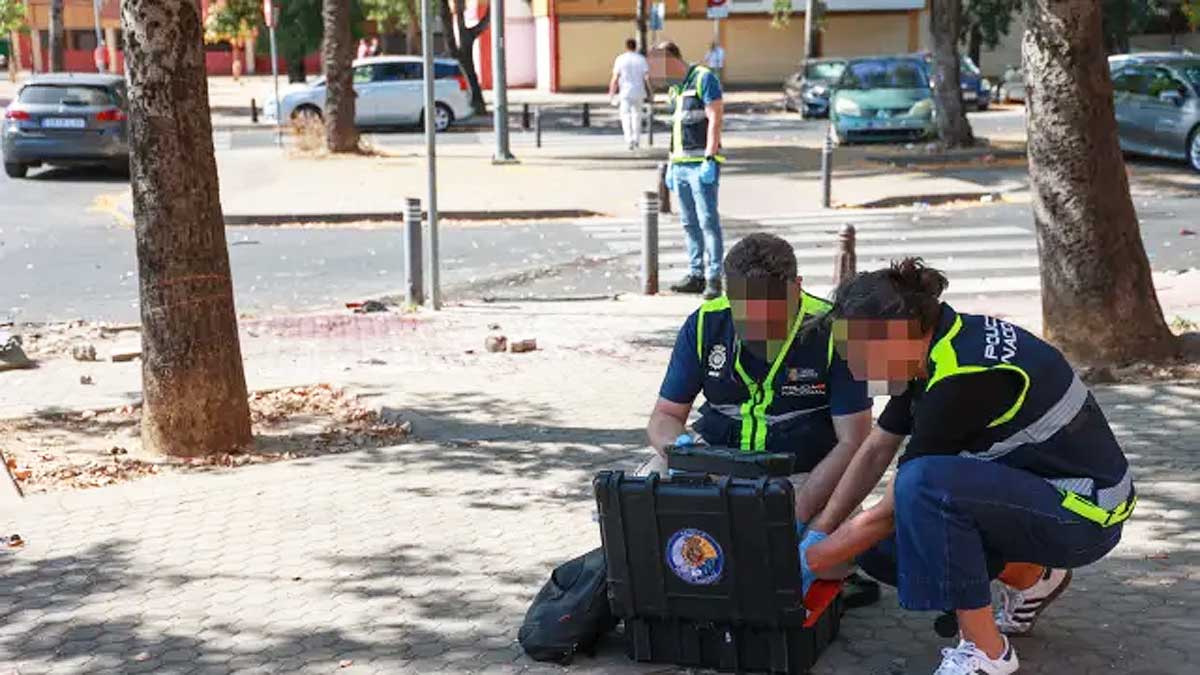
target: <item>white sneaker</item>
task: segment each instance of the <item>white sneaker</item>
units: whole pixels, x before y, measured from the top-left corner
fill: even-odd
[[[933,675],[1009,675],[1018,671],[1019,663],[1016,652],[1005,637],[1005,648],[1003,653],[998,659],[991,659],[972,642],[961,640],[957,648],[946,648],[942,650],[943,661]]]
[[[1072,579],[1072,571],[1047,568],[1044,574],[1032,587],[1022,590],[1012,588],[998,581],[999,601],[994,611],[996,622],[1001,632],[1009,636],[1024,636],[1029,635],[1042,612],[1067,589]]]

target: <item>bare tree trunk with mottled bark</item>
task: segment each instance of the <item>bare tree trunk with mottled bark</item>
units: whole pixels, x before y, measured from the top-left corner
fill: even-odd
[[[192,456],[236,450],[253,444],[212,136],[200,12],[195,0],[124,0],[121,7],[125,44],[131,152],[131,170],[142,323],[143,395],[142,437],[145,448],[171,455]]]
[[[931,0],[931,29],[933,41],[934,96],[937,113],[937,125],[940,138],[946,147],[967,147],[974,144],[974,137],[962,102],[960,76],[960,58],[958,50],[961,16],[961,0]]]
[[[49,58],[49,72],[61,72],[65,70],[64,39],[64,0],[51,0],[50,7],[48,44]]]
[[[324,117],[327,150],[334,153],[349,153],[359,151],[359,137],[355,122],[355,92],[353,86],[353,73],[354,45],[351,32],[349,0],[323,0],[324,39],[322,47],[326,80],[326,99]]]
[[[1040,257],[1044,334],[1077,363],[1108,365],[1140,360],[1156,361],[1176,356],[1180,345],[1163,320],[1130,193],[1114,117],[1113,90],[1102,36],[1100,3],[1090,0],[1024,0],[1026,30],[1022,47],[1027,83],[1028,156]]]

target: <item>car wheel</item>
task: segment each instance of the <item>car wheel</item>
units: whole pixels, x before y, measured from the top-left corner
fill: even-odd
[[[14,163],[4,162],[4,170],[7,176],[11,178],[22,178],[26,177],[28,169],[28,165],[19,163]]]
[[[1200,124],[1190,133],[1187,153],[1189,164],[1194,171],[1200,172]]]
[[[436,103],[435,108],[434,127],[437,132],[442,132],[447,131],[454,120],[454,115],[450,108],[444,104],[440,103]]]
[[[291,116],[293,121],[300,122],[318,122],[322,121],[322,115],[320,110],[314,106],[308,105],[303,105],[295,109]]]

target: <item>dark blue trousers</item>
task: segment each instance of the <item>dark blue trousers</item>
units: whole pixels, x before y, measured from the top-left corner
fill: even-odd
[[[999,464],[958,456],[925,456],[901,464],[895,486],[895,535],[862,555],[858,561],[863,570],[881,582],[898,587],[901,607],[912,610],[940,610],[975,609],[991,605],[990,580],[996,578],[1007,563],[1031,563],[1057,568],[1079,568],[1101,559],[1119,543],[1122,525],[1103,527],[1062,507],[1062,494],[1045,480],[1029,472]]]

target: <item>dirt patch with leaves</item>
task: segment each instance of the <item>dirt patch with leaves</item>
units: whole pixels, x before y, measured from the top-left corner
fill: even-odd
[[[411,428],[407,422],[391,422],[343,390],[325,384],[254,393],[249,400],[256,447],[243,452],[219,453],[193,458],[164,457],[145,451],[140,441],[141,406],[135,404],[111,410],[41,416],[0,422],[0,447],[11,475],[26,494],[101,487],[166,473],[208,471],[396,445],[408,439]]]

